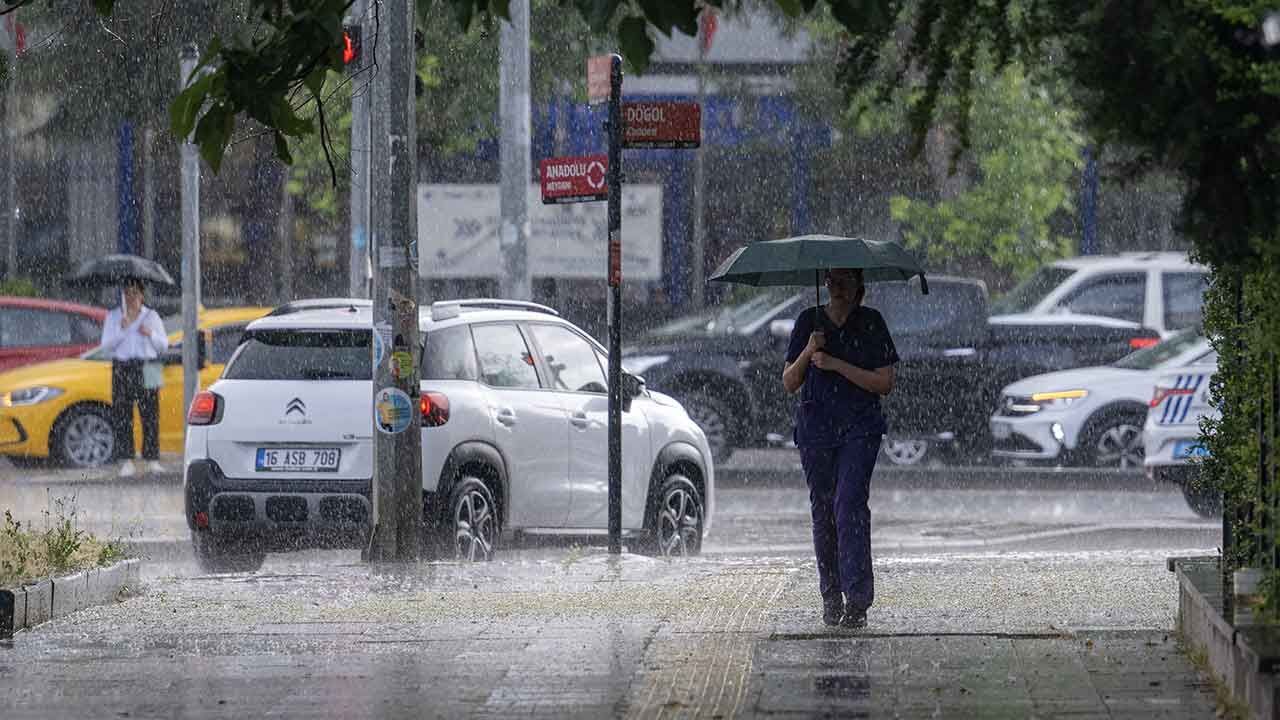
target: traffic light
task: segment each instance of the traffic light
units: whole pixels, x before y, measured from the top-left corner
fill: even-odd
[[[343,65],[349,67],[359,67],[362,57],[362,40],[361,25],[346,25],[343,27],[342,48]]]

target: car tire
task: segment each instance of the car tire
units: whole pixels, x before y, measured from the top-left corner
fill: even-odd
[[[1222,495],[1220,490],[1209,486],[1203,481],[1197,467],[1191,466],[1179,466],[1171,469],[1170,476],[1177,482],[1190,509],[1202,518],[1221,518],[1223,512]]]
[[[682,397],[681,403],[692,420],[702,429],[710,447],[714,462],[721,463],[727,461],[735,449],[732,443],[731,420],[732,416],[723,402],[700,391]]]
[[[493,560],[500,535],[500,524],[497,506],[490,488],[481,480],[473,476],[463,476],[452,488],[438,532],[436,544],[440,559],[451,559],[466,562],[480,562]]]
[[[892,464],[898,466],[912,466],[921,464],[930,456],[931,446],[928,441],[915,439],[897,440],[886,438],[882,444],[882,452],[885,458]]]
[[[112,462],[115,457],[115,439],[108,408],[100,406],[82,404],[69,409],[56,422],[52,436],[52,453],[60,465],[80,469],[94,468]]]
[[[687,557],[700,555],[704,520],[704,503],[702,495],[695,484],[684,474],[674,473],[667,476],[661,486],[652,508],[648,524],[649,532],[644,543],[639,548],[643,554],[662,557]]]
[[[1119,409],[1101,411],[1088,421],[1077,448],[1076,454],[1082,464],[1094,467],[1134,470],[1142,470],[1145,453],[1143,430],[1146,415],[1136,410]]]
[[[256,572],[261,568],[265,560],[265,552],[248,550],[241,546],[218,537],[208,530],[195,530],[191,532],[193,550],[199,567],[206,573]]]

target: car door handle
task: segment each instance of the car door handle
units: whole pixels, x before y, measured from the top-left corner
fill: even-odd
[[[517,418],[515,413],[512,409],[504,408],[505,409],[498,410],[495,416],[497,421],[502,424],[509,427],[517,423]]]
[[[957,348],[948,348],[943,350],[943,357],[970,357],[976,354],[976,349],[968,347],[959,347]]]
[[[576,427],[585,428],[589,426],[590,421],[586,414],[582,412],[575,412],[570,419],[570,423]]]

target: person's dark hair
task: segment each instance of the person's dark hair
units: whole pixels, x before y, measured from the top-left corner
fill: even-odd
[[[853,274],[853,278],[860,284],[865,285],[864,269],[860,268],[833,268],[827,270],[824,275],[824,280],[828,278],[831,272],[837,269],[847,269]]]
[[[141,291],[145,291],[146,287],[145,282],[138,278],[126,278],[122,284],[122,288],[135,288]]]

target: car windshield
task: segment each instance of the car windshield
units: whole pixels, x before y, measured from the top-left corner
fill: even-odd
[[[795,294],[795,288],[772,288],[763,291],[744,301],[712,310],[675,319],[650,331],[650,335],[661,336],[686,335],[719,335],[751,332],[765,315]]]
[[[1114,363],[1115,367],[1126,369],[1143,370],[1148,370],[1156,368],[1183,354],[1197,344],[1202,338],[1199,328],[1189,328],[1173,335],[1167,339],[1155,345],[1135,351]]]
[[[1044,266],[1031,276],[1024,280],[1007,293],[992,303],[991,314],[1008,314],[1029,312],[1054,289],[1060,285],[1076,272],[1074,269],[1055,266]]]
[[[224,378],[234,380],[371,380],[371,333],[367,330],[292,330],[259,330],[249,331],[224,372]]]

